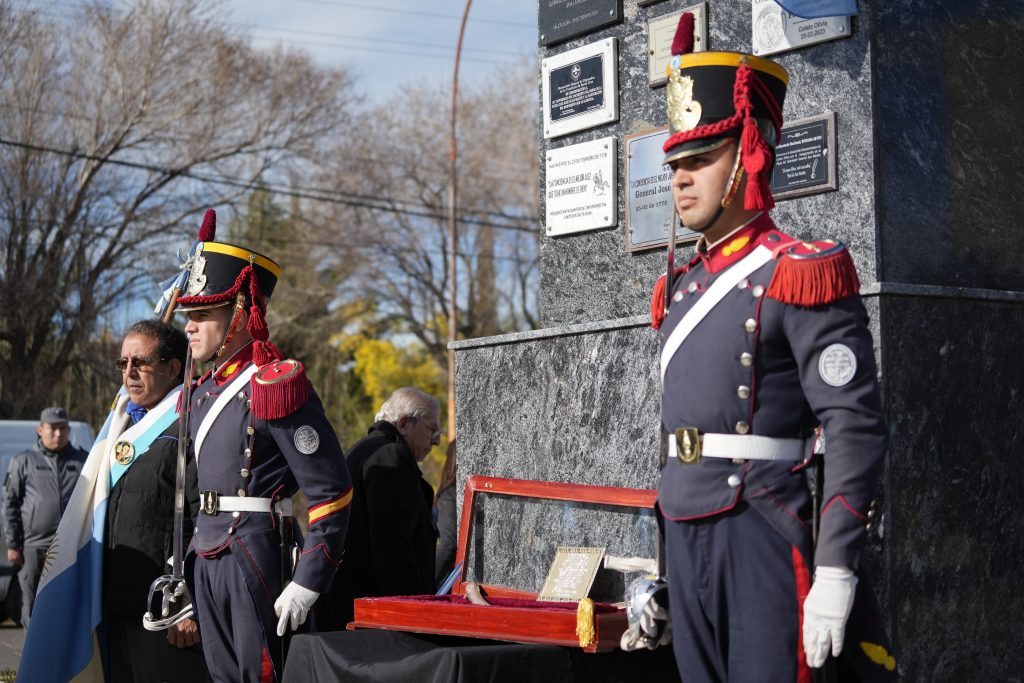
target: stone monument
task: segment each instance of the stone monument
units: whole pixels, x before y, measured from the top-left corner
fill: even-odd
[[[1015,625],[1023,609],[1024,471],[1015,461],[1024,451],[1024,375],[1019,350],[1024,342],[1024,258],[1015,194],[1024,188],[1024,170],[1016,134],[1024,107],[1024,4],[1018,1],[859,0],[859,15],[820,30],[834,39],[770,55],[792,75],[784,112],[787,122],[835,113],[835,190],[780,200],[772,215],[780,228],[801,238],[842,240],[854,255],[871,320],[892,443],[869,536],[869,569],[883,604],[900,671],[906,681],[1012,681],[1024,677],[1024,631]],[[538,37],[542,61],[603,41],[613,43],[615,79],[603,78],[606,97],[616,96],[614,118],[555,136],[541,136],[541,218],[550,191],[545,172],[547,157],[564,158],[570,145],[613,139],[613,186],[617,214],[607,227],[578,229],[571,214],[557,235],[542,226],[540,307],[543,329],[455,343],[459,484],[472,474],[645,488],[657,487],[660,391],[656,334],[648,326],[651,288],[664,269],[664,249],[626,251],[625,137],[665,125],[664,88],[650,85],[648,23],[694,5],[690,0],[541,0],[541,33],[555,12],[576,14],[556,26],[562,43]],[[699,5],[706,14],[705,49],[754,51],[802,29],[762,13],[768,0],[709,0]],[[555,117],[571,118],[574,107],[599,109],[594,88],[561,99]],[[555,86],[589,77],[555,61]],[[572,21],[596,27],[571,35]],[[688,259],[693,247],[682,245],[678,259]]]

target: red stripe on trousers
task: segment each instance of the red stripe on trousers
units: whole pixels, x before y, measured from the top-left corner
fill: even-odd
[[[798,660],[797,683],[812,683],[811,671],[807,663],[803,645],[803,625],[804,617],[803,606],[810,588],[810,576],[802,555],[795,546],[791,546],[796,589],[796,596],[798,604],[798,613],[797,654]]]
[[[260,683],[274,683],[273,665],[266,647],[263,648],[262,657],[260,679]]]

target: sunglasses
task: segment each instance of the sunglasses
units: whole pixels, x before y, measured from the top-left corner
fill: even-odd
[[[161,358],[146,356],[134,356],[131,358],[120,358],[113,361],[116,368],[123,373],[129,366],[129,364],[139,370],[144,370],[153,366],[158,362],[163,362],[167,360],[166,358]]]

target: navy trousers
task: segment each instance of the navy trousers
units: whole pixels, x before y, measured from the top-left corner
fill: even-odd
[[[681,678],[688,683],[810,683],[811,677],[801,648],[801,607],[811,581],[805,562],[809,548],[795,548],[768,524],[760,513],[741,502],[737,509],[713,518],[689,522],[664,522],[674,651]]]
[[[273,613],[273,603],[280,592],[280,572],[278,559],[261,551],[259,533],[234,541],[229,549],[212,558],[196,557],[194,568],[194,595],[203,646],[211,678],[218,683],[271,683],[280,679],[283,664],[280,660],[281,639],[276,635],[276,618]]]

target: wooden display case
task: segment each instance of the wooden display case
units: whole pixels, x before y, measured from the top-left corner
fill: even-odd
[[[354,606],[354,619],[348,629],[371,628],[580,647],[589,653],[617,649],[621,635],[627,627],[626,614],[621,604],[594,601],[593,635],[584,646],[577,634],[577,603],[536,602],[537,592],[495,583],[488,583],[485,576],[477,582],[490,605],[471,604],[465,596],[470,566],[482,573],[487,559],[481,549],[487,524],[481,501],[494,497],[497,501],[518,499],[524,505],[563,505],[558,510],[562,518],[579,518],[581,526],[589,529],[587,511],[610,511],[639,520],[626,530],[640,528],[645,552],[655,553],[657,539],[647,538],[653,525],[656,534],[653,511],[657,491],[588,485],[470,476],[466,484],[456,561],[462,569],[450,596],[409,596],[356,599]],[[546,572],[555,545],[579,545],[572,529],[548,527],[523,529],[526,548],[541,547],[533,564]]]

